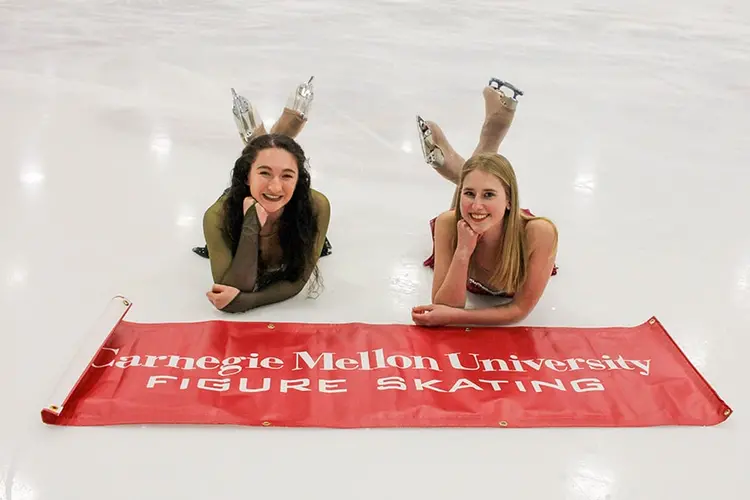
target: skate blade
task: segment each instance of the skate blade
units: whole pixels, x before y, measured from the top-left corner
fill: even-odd
[[[518,88],[511,83],[506,81],[505,81],[492,77],[489,82],[489,86],[495,90],[502,93],[506,95],[502,90],[503,86],[513,92],[513,96],[506,96],[516,101],[518,96],[522,96],[524,95],[523,91]]]

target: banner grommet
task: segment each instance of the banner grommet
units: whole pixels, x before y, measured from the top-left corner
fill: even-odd
[[[271,426],[271,423],[267,421],[263,421],[265,422],[262,422],[262,426],[269,427],[267,426]]]
[[[502,427],[506,427],[508,426],[508,422],[503,420],[504,421],[500,421],[499,424]]]

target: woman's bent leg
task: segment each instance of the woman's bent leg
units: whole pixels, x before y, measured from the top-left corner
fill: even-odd
[[[481,129],[478,143],[472,155],[488,152],[497,152],[511,125],[515,115],[518,95],[523,95],[523,92],[516,88],[512,84],[493,78],[483,90],[485,105],[485,118]],[[503,86],[513,91],[513,96],[508,96],[502,90]]]
[[[294,91],[290,94],[280,117],[271,129],[271,134],[280,134],[295,138],[302,130],[307,122],[311,106],[314,96],[314,91],[312,83],[313,76],[308,81],[298,85]]]

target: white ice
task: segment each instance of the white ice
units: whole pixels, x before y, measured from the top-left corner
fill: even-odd
[[[1,499],[322,498],[330,499],[473,498],[618,500],[748,498],[748,352],[750,348],[750,169],[746,136],[750,127],[750,4],[736,0],[635,0],[599,3],[592,0],[478,1],[352,0],[254,2],[234,0],[0,0],[0,291],[0,495]],[[203,295],[210,283],[209,264],[189,251],[202,242],[201,215],[225,186],[240,145],[231,117],[230,86],[249,98],[269,121],[276,117],[291,89],[315,74],[316,96],[310,122],[299,138],[311,158],[315,187],[329,195],[333,211],[329,235],[335,252],[320,262],[327,291],[316,301],[296,299],[247,314],[242,320],[410,322],[410,306],[428,302],[431,272],[420,265],[431,249],[427,220],[448,205],[453,188],[422,161],[414,118],[417,113],[440,124],[461,153],[471,153],[482,118],[481,88],[495,75],[524,89],[517,118],[502,148],[518,171],[523,205],[556,221],[560,230],[559,275],[553,278],[539,306],[523,324],[571,326],[635,325],[655,314],[735,413],[725,424],[708,428],[346,431],[215,428],[51,428],[43,425],[38,414],[84,333],[114,294],[125,294],[136,304],[127,318],[136,321],[187,321],[220,318]]]

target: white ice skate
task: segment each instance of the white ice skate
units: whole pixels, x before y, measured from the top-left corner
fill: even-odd
[[[445,159],[443,152],[434,142],[432,133],[421,116],[417,115],[416,118],[420,136],[420,144],[422,149],[425,162],[434,168],[439,168],[443,166]]]
[[[232,110],[236,126],[241,139],[246,146],[254,132],[259,128],[263,126],[262,121],[256,110],[248,100],[242,96],[237,94],[234,88],[232,88],[233,104]]]

